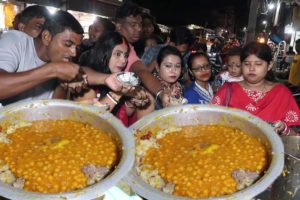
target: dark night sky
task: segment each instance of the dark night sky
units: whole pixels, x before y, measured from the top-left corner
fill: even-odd
[[[210,28],[214,28],[216,19],[214,17],[216,13],[220,12],[229,6],[233,6],[235,11],[237,15],[236,20],[236,25],[240,27],[246,26],[248,21],[249,5],[250,0],[134,0],[132,1],[150,10],[152,15],[156,17],[158,23],[159,23],[171,26],[180,25],[192,24],[196,24]]]

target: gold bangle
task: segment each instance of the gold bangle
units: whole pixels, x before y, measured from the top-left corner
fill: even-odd
[[[108,92],[106,95],[113,103],[117,105],[118,103],[118,101],[113,98]]]

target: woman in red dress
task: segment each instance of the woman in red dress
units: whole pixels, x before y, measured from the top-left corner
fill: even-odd
[[[273,124],[275,131],[280,134],[287,135],[294,135],[299,134],[293,130],[292,126],[300,126],[300,112],[297,104],[290,91],[282,84],[272,82],[268,80],[267,75],[272,67],[272,55],[270,47],[265,44],[261,44],[253,42],[245,46],[241,53],[242,71],[245,81],[233,83],[227,83],[223,85],[212,100],[212,104],[214,104],[238,108],[249,112],[268,122]]]

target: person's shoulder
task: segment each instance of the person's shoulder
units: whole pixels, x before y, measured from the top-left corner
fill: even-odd
[[[195,91],[194,84],[193,84],[187,87],[183,90],[183,96],[189,100],[189,101],[194,98],[196,98],[197,94],[196,96],[197,92]]]
[[[284,95],[284,96],[289,95],[287,96],[291,95],[292,97],[292,92],[290,91],[288,87],[287,88],[284,84],[280,83],[279,83],[269,82],[273,85],[269,86],[271,85],[268,86],[272,88],[268,91],[270,92],[274,93],[273,92],[281,96]]]
[[[15,39],[18,38],[23,38],[21,39],[26,38],[31,39],[32,37],[25,33],[21,31],[15,30],[11,30],[9,31],[8,31],[2,34],[1,38],[14,37]]]
[[[185,91],[189,91],[193,89],[195,86],[195,82],[194,82],[188,86],[187,85],[184,89]]]
[[[230,85],[235,88],[238,87],[239,88],[243,88],[243,86],[242,81],[238,81],[240,82],[226,82],[227,87]]]
[[[240,85],[240,83],[238,82],[226,82],[219,88],[218,93],[226,92],[229,88],[230,89],[233,91],[235,91],[240,89],[244,86]]]
[[[33,38],[25,33],[20,31],[15,30],[11,30],[11,31],[6,32],[1,35],[0,41],[2,45],[4,45],[8,43],[9,45],[14,44],[19,44],[24,43],[24,44],[32,40],[33,42]]]
[[[159,51],[165,46],[167,45],[164,44],[158,44],[150,48],[145,52],[147,53],[158,52]]]
[[[284,84],[278,83],[273,83],[272,87],[271,85],[271,90],[278,92],[281,91],[291,93],[289,89],[288,90],[288,86],[287,88]]]
[[[164,47],[168,45],[165,44],[158,44],[152,47],[154,49],[159,49],[159,50]]]
[[[165,46],[167,45],[164,44],[160,44],[156,45],[150,48],[144,52],[144,53],[141,59],[142,61],[145,65],[149,65],[155,58],[156,60],[156,57],[161,49]]]

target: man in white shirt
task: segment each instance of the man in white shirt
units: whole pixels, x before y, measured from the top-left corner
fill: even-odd
[[[20,100],[43,99],[47,99],[55,97],[54,91],[57,86],[57,81],[69,81],[75,78],[79,71],[79,66],[71,62],[72,58],[76,56],[76,47],[81,43],[83,30],[80,24],[72,15],[65,11],[58,11],[46,20],[42,31],[38,38],[33,38],[22,32],[16,31],[10,31],[2,35],[0,39],[0,103],[6,105]]]

